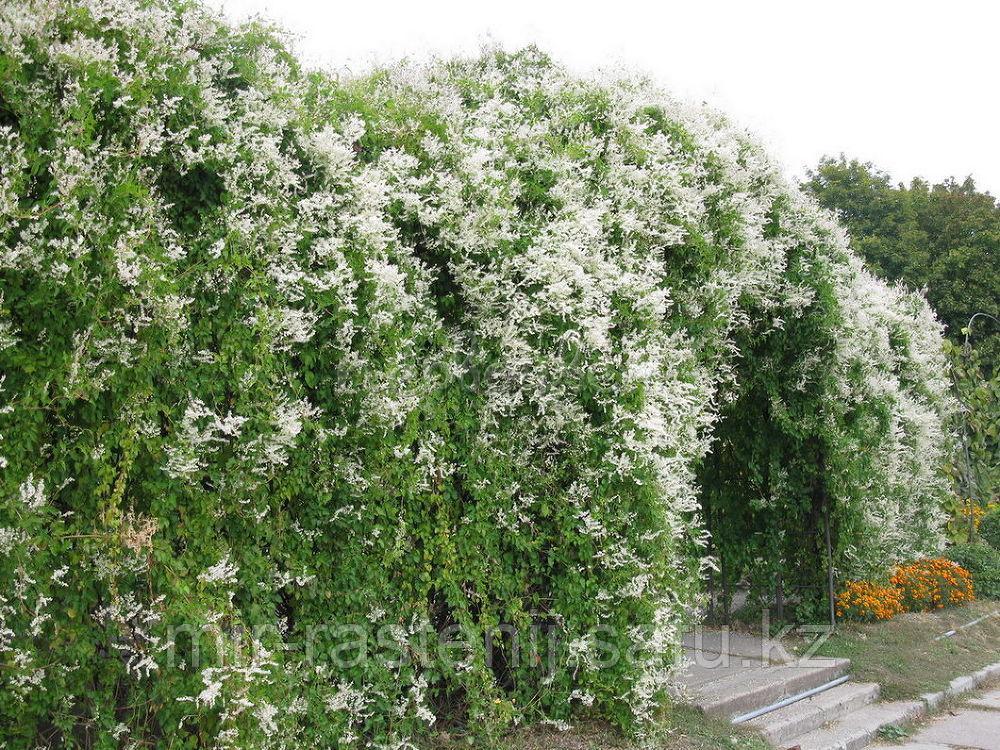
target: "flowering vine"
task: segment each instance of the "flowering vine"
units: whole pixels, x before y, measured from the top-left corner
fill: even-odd
[[[701,466],[753,379],[744,364],[762,362],[817,408],[787,423],[826,436],[833,494],[841,499],[843,564],[934,546],[940,534],[934,508],[946,394],[939,328],[924,301],[878,282],[852,257],[837,225],[789,185],[754,141],[714,112],[685,106],[630,72],[576,79],[535,50],[389,68],[349,81],[301,68],[275,29],[229,26],[196,3],[161,0],[0,0],[0,492],[0,725],[11,746],[110,739],[126,747],[176,741],[191,747],[405,747],[440,722],[463,721],[488,734],[529,718],[563,725],[582,709],[641,731],[664,696],[697,595],[706,549]]]

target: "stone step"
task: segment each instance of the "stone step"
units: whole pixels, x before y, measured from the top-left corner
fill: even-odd
[[[759,662],[745,663],[735,658],[727,661],[706,660],[700,663],[690,663],[679,670],[676,679],[677,683],[691,691],[712,682],[754,669],[761,669],[767,667]]]
[[[767,706],[782,699],[824,684],[845,674],[850,666],[850,661],[846,659],[814,659],[785,665],[746,670],[703,685],[693,691],[693,704],[707,715],[729,718]]]
[[[880,693],[880,686],[876,683],[856,683],[848,682],[749,721],[747,725],[758,730],[770,744],[779,747],[788,739],[811,731],[840,718],[877,700]]]
[[[683,635],[682,643],[686,651],[711,655],[727,654],[733,657],[749,659],[765,663],[792,663],[795,659],[778,640],[765,639],[758,636],[722,629],[700,627]]]
[[[890,725],[902,725],[917,718],[924,713],[925,707],[922,701],[899,701],[897,702],[874,703],[854,711],[830,724],[784,741],[780,746],[787,748],[798,746],[803,750],[858,750],[868,745],[878,737],[879,730]]]

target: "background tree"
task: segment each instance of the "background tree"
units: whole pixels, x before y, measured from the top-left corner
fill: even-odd
[[[843,157],[823,159],[802,186],[814,195],[823,207],[836,211],[850,232],[853,245],[876,273],[888,279],[901,281],[913,289],[926,289],[926,296],[947,328],[947,336],[959,345],[964,339],[963,329],[976,311],[997,314],[1000,297],[1000,205],[990,193],[978,191],[971,177],[959,182],[951,178],[933,186],[921,179],[914,179],[909,186],[893,183],[890,176],[872,165]],[[969,337],[988,369],[994,369],[1000,352],[1000,326],[980,321]]]

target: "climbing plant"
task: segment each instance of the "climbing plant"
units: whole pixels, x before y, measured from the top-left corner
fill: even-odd
[[[837,224],[791,187],[756,143],[718,114],[680,104],[637,75],[576,79],[535,49],[379,70],[350,81],[301,68],[277,31],[254,24],[233,28],[194,1],[0,0],[0,576],[0,729],[9,747],[149,745],[167,747],[405,747],[432,729],[457,723],[489,737],[524,719],[564,724],[583,711],[644,732],[667,688],[711,551],[735,568],[798,569],[816,534],[818,503],[833,509],[838,567],[849,572],[936,548],[947,381],[938,325],[923,299],[876,281],[852,255]]]
[[[956,541],[974,542],[976,529],[981,518],[995,503],[1000,492],[1000,395],[1000,373],[990,373],[984,364],[979,350],[968,345],[958,346],[946,341],[946,349],[949,355],[954,392],[960,407],[955,416],[958,447],[948,465],[948,473],[954,485],[953,517],[949,525],[950,536]]]

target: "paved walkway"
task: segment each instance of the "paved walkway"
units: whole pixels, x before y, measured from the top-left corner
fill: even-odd
[[[945,712],[932,720],[924,727],[913,734],[904,744],[881,746],[885,750],[951,750],[955,748],[976,748],[980,750],[1000,750],[1000,689],[995,688],[966,701],[958,708]]]

